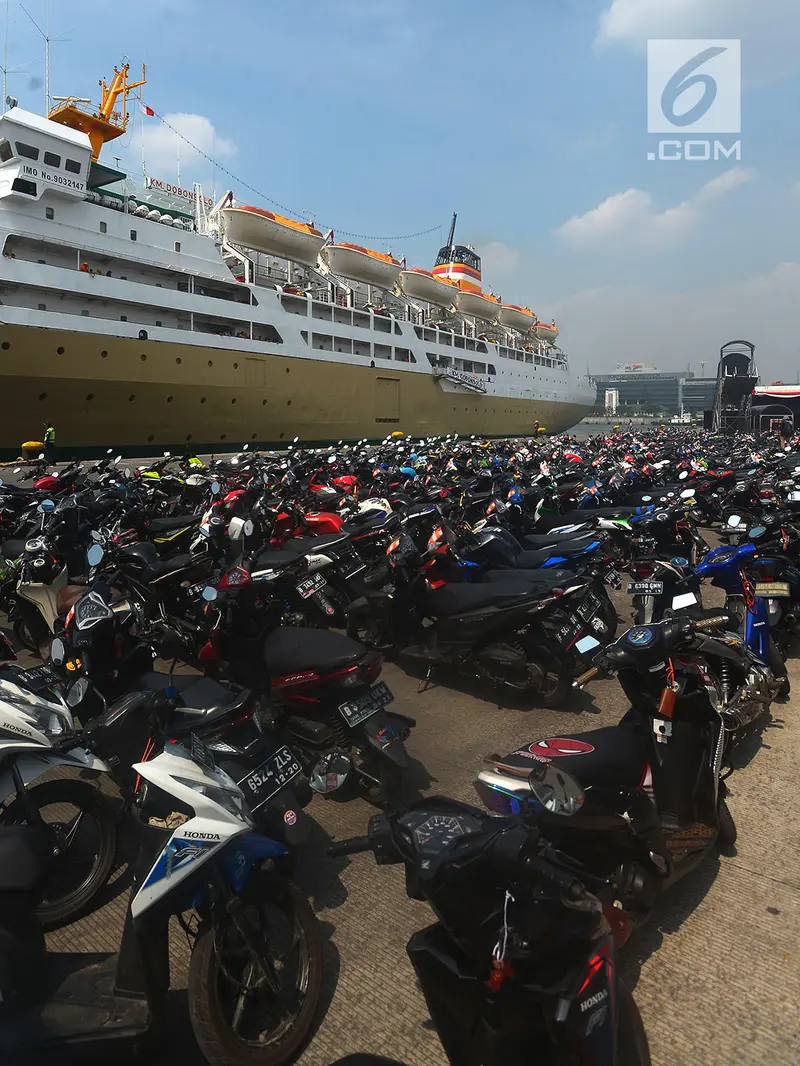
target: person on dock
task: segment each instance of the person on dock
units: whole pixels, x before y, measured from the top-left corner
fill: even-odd
[[[56,463],[56,432],[51,422],[45,422],[44,449],[45,458],[48,463]]]

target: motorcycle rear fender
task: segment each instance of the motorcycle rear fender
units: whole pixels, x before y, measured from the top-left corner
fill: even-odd
[[[100,772],[110,773],[110,768],[107,763],[84,749],[75,749],[71,754],[49,754],[46,749],[42,749],[42,754],[28,754],[19,756],[16,760],[16,766],[23,781],[26,786],[37,780],[56,766],[65,766]],[[8,765],[0,775],[0,798],[4,799],[15,791],[15,783]]]
[[[563,1022],[563,1029],[556,1031],[561,1038],[559,1042],[574,1061],[613,1063],[617,1061],[617,1027],[618,1009],[616,944],[611,933],[591,945],[586,958],[572,973],[573,986],[568,995],[561,1000],[556,1008],[556,1022]],[[567,1007],[565,1016],[559,1016]]]
[[[401,727],[407,726],[409,722],[415,724],[413,720],[381,709],[361,724],[363,730],[370,745],[379,751],[381,755],[402,769],[407,769],[411,763],[404,743],[397,735],[397,723],[401,723]]]

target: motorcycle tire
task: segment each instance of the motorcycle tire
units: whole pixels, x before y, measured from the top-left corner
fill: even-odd
[[[717,841],[718,848],[721,853],[727,855],[733,852],[737,839],[737,828],[726,802],[725,798],[721,796],[718,802],[718,823],[719,829]]]
[[[377,807],[393,809],[399,808],[403,800],[404,783],[402,770],[394,764],[385,759],[375,760],[374,768],[375,774],[380,780],[380,785],[370,782],[362,783],[361,795],[371,804]]]
[[[106,884],[111,872],[117,847],[117,822],[109,799],[96,788],[86,783],[62,777],[26,789],[27,803],[32,803],[42,812],[45,808],[74,807],[80,811],[65,825],[56,819],[45,818],[45,822],[56,828],[56,841],[63,835],[73,834],[72,839],[56,859],[43,896],[35,912],[44,931],[54,930],[70,923],[83,914],[97,894]],[[96,846],[89,840],[90,859],[86,876],[76,887],[69,889],[62,883],[72,866],[78,865],[70,849],[76,847],[75,835],[80,824],[88,820],[94,821]],[[27,823],[27,812],[18,797],[0,811],[0,826]]]
[[[13,631],[15,640],[27,650],[32,653],[38,656],[40,655],[39,643],[35,640],[29,629],[27,622],[24,618],[18,618],[13,625]]]
[[[289,920],[293,938],[286,958],[298,951],[298,979],[303,981],[302,997],[287,1019],[285,1010],[275,1032],[265,1040],[249,1040],[233,1030],[231,1023],[239,997],[230,994],[237,983],[236,975],[243,953],[235,927],[231,923],[222,929],[207,924],[196,937],[189,965],[187,993],[191,1026],[202,1053],[211,1066],[284,1066],[296,1058],[312,1030],[322,990],[323,950],[318,921],[307,899],[295,884],[277,875],[258,872],[250,875],[241,895],[249,919],[258,910],[260,919],[264,918],[263,905],[275,904]],[[258,939],[264,941],[269,932],[265,919]],[[284,964],[279,974],[284,977],[289,969]],[[239,1023],[244,1023],[245,1008],[240,1014]],[[263,1034],[258,1021],[255,1028],[259,1036]],[[256,998],[252,994],[245,998],[250,1002]]]
[[[640,1012],[631,992],[623,982],[619,981],[617,986],[618,1000],[618,1031],[617,1066],[651,1066],[649,1045]]]
[[[572,677],[556,661],[555,668],[552,657],[548,657],[545,653],[527,653],[529,667],[533,665],[541,676],[536,679],[531,679],[530,692],[534,697],[538,705],[552,709],[558,709],[565,703],[572,691]]]

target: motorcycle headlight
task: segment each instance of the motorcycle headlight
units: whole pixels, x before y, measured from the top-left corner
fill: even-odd
[[[220,806],[236,817],[241,819],[251,826],[255,824],[251,814],[245,803],[243,793],[237,788],[232,790],[191,779],[174,776],[174,780],[185,787],[204,796]]]

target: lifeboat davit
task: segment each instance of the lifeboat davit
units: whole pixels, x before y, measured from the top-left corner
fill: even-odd
[[[325,242],[325,236],[311,224],[296,221],[253,206],[244,205],[222,209],[226,238],[231,242],[247,248],[273,255],[309,266],[315,266],[320,251]]]
[[[486,321],[492,321],[496,319],[501,305],[499,298],[464,287],[467,283],[459,282],[459,290],[456,296],[456,309],[463,314]]]
[[[359,281],[385,289],[392,289],[396,283],[400,274],[401,264],[390,255],[377,252],[362,246],[343,242],[336,244],[329,244],[322,249],[321,254],[332,273],[348,279]]]
[[[549,325],[539,322],[536,327],[536,334],[539,339],[553,345],[559,335],[559,331],[554,321]]]
[[[537,319],[535,314],[531,309],[522,306],[507,304],[503,304],[499,311],[498,318],[501,325],[520,331],[527,331],[535,327],[537,323]]]
[[[411,299],[420,300],[441,307],[448,307],[453,304],[456,296],[453,283],[438,278],[431,272],[418,268],[411,268],[400,272],[400,285],[405,295]]]

